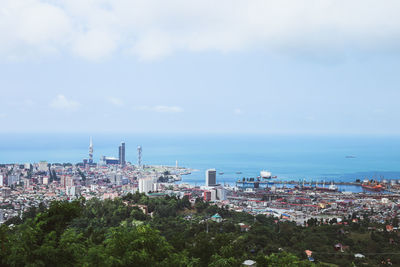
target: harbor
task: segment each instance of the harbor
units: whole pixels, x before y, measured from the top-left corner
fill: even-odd
[[[382,184],[382,188],[376,189],[367,187],[363,182],[334,182],[332,181],[328,183],[312,181],[306,183],[299,181],[286,181],[268,180],[264,180],[247,178],[237,180],[235,184],[237,188],[246,189],[254,189],[261,188],[271,190],[278,188],[282,189],[291,190],[295,189],[303,191],[328,191],[350,192],[357,193],[361,192],[372,193],[400,193],[400,184],[396,183],[394,184],[386,183]]]

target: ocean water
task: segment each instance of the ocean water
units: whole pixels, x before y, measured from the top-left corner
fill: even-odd
[[[93,134],[94,152],[94,158],[97,162],[101,155],[118,157],[118,147],[121,141],[126,141],[126,160],[137,164],[137,146],[141,145],[143,149],[143,164],[175,165],[176,159],[179,165],[199,170],[183,177],[183,182],[203,184],[204,180],[204,171],[209,168],[215,168],[225,174],[216,176],[219,183],[232,183],[241,177],[257,177],[261,170],[269,170],[281,180],[294,180],[307,179],[332,181],[352,181],[356,179],[373,178],[400,179],[400,137],[346,136],[287,136],[265,135],[183,135],[161,134],[144,135],[124,134]],[[87,158],[90,134],[0,134],[0,163],[17,163],[36,162],[43,160],[54,163],[70,162],[74,163],[81,162],[83,158]]]

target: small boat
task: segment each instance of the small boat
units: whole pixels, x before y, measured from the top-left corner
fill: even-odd
[[[239,171],[237,172],[235,173],[237,174],[241,174],[243,173]]]
[[[356,156],[352,155],[348,155],[344,158],[356,158]]]
[[[225,173],[223,172],[219,172],[219,175],[223,175]]]

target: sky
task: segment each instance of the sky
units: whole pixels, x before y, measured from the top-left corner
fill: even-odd
[[[400,94],[400,1],[394,0],[229,0],[175,0],[165,1],[143,0],[0,0],[0,133],[80,133],[203,133],[310,134],[400,135]]]

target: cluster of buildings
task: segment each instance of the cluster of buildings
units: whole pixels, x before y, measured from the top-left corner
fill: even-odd
[[[66,163],[62,164],[58,163],[51,164],[45,161],[41,161],[37,163],[15,164],[0,164],[0,223],[12,217],[20,215],[32,206],[37,206],[41,203],[46,205],[54,200],[72,200],[81,197],[89,199],[95,197],[102,199],[113,198],[137,191],[145,193],[159,193],[171,188],[171,183],[180,180],[181,175],[191,171],[181,167],[158,166],[142,165],[142,148],[138,146],[138,164],[134,165],[126,161],[126,149],[124,141],[119,147],[119,157],[114,159],[104,156],[98,164],[93,161],[93,146],[92,139],[90,139],[88,159],[84,159],[82,163],[74,164]]]
[[[118,165],[112,164],[108,165],[78,164],[74,165],[66,164],[50,164],[46,162],[29,164],[10,164],[0,165],[0,223],[10,218],[21,214],[32,206],[37,206],[41,203],[47,204],[54,200],[71,200],[82,197],[89,199],[95,197],[102,199],[115,198],[129,193],[133,193],[137,191],[145,193],[161,193],[174,188],[174,181],[178,180],[182,172],[188,171],[186,169],[164,166],[148,166],[139,168],[138,166],[128,163],[125,165]]]
[[[399,195],[391,193],[378,193],[374,194],[362,192],[361,193],[343,192],[315,192],[305,191],[294,188],[268,188],[250,191],[241,189],[234,191],[228,196],[229,206],[233,209],[254,214],[262,214],[274,216],[280,219],[293,221],[301,225],[310,218],[316,218],[325,222],[332,220],[339,221],[344,217],[353,216],[354,213],[361,219],[366,213],[371,222],[383,223],[397,217],[400,220],[400,206]]]
[[[222,201],[226,200],[226,192],[224,187],[219,184],[217,184],[216,175],[216,169],[207,169],[205,175],[205,187],[202,189],[204,190],[203,195],[204,201],[218,201],[216,200]]]
[[[230,186],[223,186],[217,183],[217,172],[214,168],[206,170],[204,187],[181,183],[176,185],[175,181],[180,180],[182,175],[188,173],[192,170],[176,166],[158,166],[142,165],[142,147],[138,147],[138,157],[136,166],[126,161],[126,149],[124,141],[119,147],[119,154],[118,158],[103,157],[97,165],[93,160],[93,143],[90,139],[89,152],[89,158],[78,164],[51,164],[45,161],[31,164],[0,164],[0,223],[14,216],[19,216],[32,206],[37,206],[41,203],[46,205],[54,200],[70,200],[82,197],[89,199],[94,197],[102,199],[114,198],[138,191],[154,197],[168,195],[188,196],[193,205],[198,198],[238,211],[254,214],[262,214],[274,216],[280,219],[294,221],[299,224],[303,224],[310,218],[316,218],[327,221],[355,214],[370,214],[369,220],[380,222],[384,222],[392,218],[400,216],[400,205],[398,193],[389,192],[373,194],[332,191],[312,191],[301,188],[255,187],[250,190],[246,187]]]

